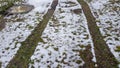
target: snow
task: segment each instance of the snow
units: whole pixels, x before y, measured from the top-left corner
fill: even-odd
[[[120,52],[116,52],[115,49],[116,51],[116,46],[120,46],[120,21],[119,17],[120,19],[120,14],[119,7],[120,7],[119,3],[115,2],[117,3],[112,3],[108,0],[95,0],[93,1],[89,3],[88,3],[92,11],[92,12],[94,15],[96,19],[97,22],[98,20],[97,24],[100,29],[102,36],[103,34],[104,39],[108,45],[111,51],[118,61],[120,62]]]
[[[34,5],[35,9],[32,11],[36,12],[39,12],[44,13],[46,11],[46,7],[48,7],[49,5],[53,0],[28,0],[28,2],[26,3],[33,5]],[[49,8],[50,8],[51,7],[49,7]]]
[[[36,6],[34,7],[36,8],[32,10],[32,11],[28,13],[23,15],[24,14],[17,15],[13,15],[6,17],[5,16],[6,21],[5,24],[6,22],[6,27],[1,31],[0,32],[0,49],[1,47],[0,52],[0,62],[2,62],[2,68],[6,68],[5,67],[12,58],[14,56],[21,45],[20,42],[24,41],[31,33],[32,30],[36,27],[40,20],[42,20],[43,15],[46,13],[49,7],[52,2],[52,0],[42,1],[44,0],[34,0],[34,3],[33,0],[30,0],[26,3],[29,4]],[[42,10],[43,11],[36,10],[37,8],[38,10],[38,8]],[[39,1],[40,3],[40,4],[38,3]],[[21,19],[20,20],[20,21],[17,20]]]
[[[41,37],[42,38],[44,42],[39,42],[37,47],[36,48],[34,53],[31,57],[31,61],[35,62],[34,63],[30,63],[29,66],[29,68],[33,67],[32,66],[36,68],[48,68],[49,65],[52,68],[57,68],[58,65],[61,68],[78,68],[84,64],[86,64],[85,63],[81,57],[79,52],[85,50],[85,46],[91,45],[91,51],[93,55],[92,61],[97,63],[94,50],[94,45],[92,41],[85,16],[82,10],[82,13],[76,14],[72,11],[76,9],[81,9],[81,7],[77,0],[59,0],[59,2],[53,16],[52,17],[49,21],[47,26],[44,31]],[[27,3],[27,4],[34,5],[35,8],[30,12],[26,14],[13,15],[7,16],[5,17],[6,23],[5,21],[6,25],[5,28],[1,31],[0,32],[0,62],[2,62],[2,68],[5,68],[6,66],[16,53],[21,45],[21,41],[22,43],[31,33],[34,29],[39,23],[43,18],[42,17],[46,14],[48,9],[51,8],[50,6],[53,0],[28,0]],[[118,7],[120,7],[120,5],[116,3],[114,4],[112,4],[108,1],[110,0],[94,0],[89,3],[88,3],[90,7],[92,12],[96,19],[98,27],[99,27],[102,35],[103,35],[104,39],[105,40],[114,56],[116,57],[119,62],[120,60],[120,52],[115,52],[116,46],[120,46],[120,18],[120,13],[118,8],[115,10],[112,9],[117,6]],[[75,62],[79,61],[82,63],[77,63]],[[80,46],[84,46],[83,48]],[[97,65],[98,64],[94,65],[97,66]]]
[[[81,48],[80,46],[86,46],[90,45],[94,48],[92,43],[88,28],[85,16],[84,16],[83,12],[77,15],[72,11],[71,10],[77,9],[81,9],[81,7],[76,0],[59,0],[59,4],[56,9],[53,16],[49,21],[47,26],[43,33],[41,38],[44,40],[44,44],[43,42],[39,42],[37,47],[32,57],[31,56],[31,61],[35,62],[33,63],[31,63],[29,68],[33,67],[38,68],[47,68],[47,66],[50,66],[52,68],[57,68],[57,66],[61,66],[63,68],[78,68],[85,63],[80,56],[79,50],[85,50],[85,48]],[[66,4],[70,1],[76,4],[77,5]],[[95,54],[94,54],[93,61],[96,62]],[[76,63],[78,60],[82,62],[80,63]],[[92,49],[92,53],[94,53],[94,50]],[[87,37],[88,35],[88,39]]]

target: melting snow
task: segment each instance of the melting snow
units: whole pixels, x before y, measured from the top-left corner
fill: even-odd
[[[39,0],[34,0],[34,3],[33,0],[30,0],[26,3],[28,3],[35,6],[35,9],[28,13],[23,15],[22,14],[20,15],[13,15],[6,17],[5,16],[6,22],[6,27],[1,31],[0,32],[0,49],[1,47],[0,52],[0,62],[2,62],[2,68],[4,68],[16,53],[20,46],[21,46],[20,42],[24,41],[31,33],[32,30],[36,27],[40,20],[42,20],[42,16],[47,12],[47,10],[52,2],[52,0],[45,0],[47,1]],[[43,11],[35,10],[38,9],[42,10]]]
[[[38,67],[45,68],[49,67],[55,68],[58,66],[64,68],[77,68],[85,63],[80,56],[80,55],[79,51],[84,50],[86,49],[79,46],[84,46],[91,45],[91,51],[93,54],[93,61],[96,62],[95,54],[94,52],[94,48],[88,28],[86,19],[83,13],[83,12],[76,14],[72,11],[76,9],[81,9],[81,7],[78,3],[77,0],[59,0],[59,3],[52,17],[49,21],[47,26],[41,37],[44,41],[45,42],[39,42],[37,47],[36,48],[34,53],[31,57],[31,60],[35,63],[31,64],[33,63],[28,64],[30,65],[29,68],[30,68],[33,66],[36,68],[40,68]],[[53,0],[28,0],[27,4],[28,4],[34,5],[35,8],[30,12],[26,14],[22,15],[13,15],[5,17],[6,21],[6,27],[1,31],[0,32],[0,62],[2,62],[2,68],[6,68],[5,67],[12,58],[14,56],[21,45],[20,42],[24,41],[31,33],[31,32],[37,25],[49,8],[51,8],[50,6]],[[117,4],[112,4],[108,1],[110,0],[94,0],[89,3],[88,3],[92,11],[92,12],[96,18],[97,24],[99,28],[100,26],[100,30],[102,34],[105,38],[104,39],[108,45],[115,57],[120,61],[120,52],[115,52],[116,46],[120,46],[120,18],[119,20],[120,16],[119,8],[113,10],[116,6],[119,7],[120,7],[120,5],[116,3]]]
[[[88,3],[92,11],[92,12],[94,15],[96,19],[97,24],[100,29],[101,32],[104,37],[104,39],[108,45],[110,49],[113,54],[117,59],[120,63],[120,52],[116,52],[115,49],[116,51],[116,46],[120,46],[120,8],[119,8],[120,6],[118,2],[113,1],[113,2],[109,0],[93,0],[95,1],[90,1],[92,2]]]
[[[30,68],[32,67],[39,68],[46,68],[50,66],[52,68],[62,67],[63,68],[77,68],[85,63],[82,59],[81,59],[79,51],[82,50],[86,49],[79,46],[86,46],[90,44],[91,46],[92,44],[92,43],[88,29],[87,23],[84,15],[83,12],[77,15],[71,10],[77,9],[81,9],[81,6],[74,0],[59,0],[59,5],[58,5],[56,10],[53,16],[50,21],[49,21],[47,26],[44,32],[43,31],[42,40],[43,38],[44,42],[39,42],[34,54],[33,55],[31,58],[31,60],[35,63],[31,63],[30,66]],[[96,59],[94,56],[93,61],[96,61]],[[72,2],[72,4],[67,2]],[[94,50],[91,51],[94,53]],[[76,62],[81,61],[78,63]],[[74,2],[74,6],[73,4]]]

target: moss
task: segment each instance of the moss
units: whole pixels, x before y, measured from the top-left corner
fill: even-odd
[[[80,48],[85,48],[85,46],[84,45],[80,45]]]
[[[58,51],[58,48],[54,48],[55,51]]]
[[[77,35],[77,33],[76,32],[72,32],[73,35]]]
[[[9,47],[8,47],[6,48],[5,49],[5,50],[9,50]]]
[[[120,46],[116,46],[116,50],[114,51],[119,52],[120,52]]]
[[[33,26],[29,25],[27,25],[28,30],[29,29],[33,29]]]
[[[61,68],[63,67],[59,64],[58,63],[57,68]]]
[[[15,21],[20,22],[25,20],[26,19],[21,19],[19,18]]]
[[[76,63],[79,64],[83,62],[81,60],[77,60]]]

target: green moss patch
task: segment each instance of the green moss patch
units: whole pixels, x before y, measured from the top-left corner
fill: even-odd
[[[120,52],[120,46],[116,46],[116,50],[114,51],[119,52]]]

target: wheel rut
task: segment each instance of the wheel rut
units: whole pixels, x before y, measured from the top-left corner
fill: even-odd
[[[97,67],[100,68],[118,68],[118,63],[114,56],[111,52],[108,46],[104,40],[104,39],[101,34],[99,28],[97,27],[95,19],[91,12],[91,11],[87,3],[83,0],[78,0],[78,1],[80,4],[82,8],[88,23],[88,27],[90,31],[91,37],[92,35],[92,40],[94,44],[94,48],[97,62]],[[89,67],[89,64],[91,63],[87,64],[87,67]],[[85,63],[88,62],[90,61],[85,61]]]
[[[30,61],[30,57],[32,56],[37,45],[40,40],[42,42],[41,38],[40,38],[42,34],[42,33],[46,27],[49,20],[52,16],[55,10],[58,3],[58,0],[53,0],[52,5],[51,3],[51,8],[47,10],[49,11],[43,16],[43,20],[41,21],[40,22],[34,30],[32,31],[31,35],[29,35],[27,39],[21,43],[21,47],[19,49],[17,53],[9,63],[7,66],[7,68],[28,68],[29,66]]]

